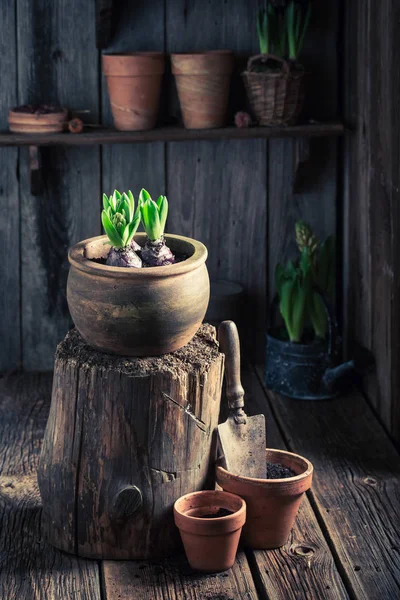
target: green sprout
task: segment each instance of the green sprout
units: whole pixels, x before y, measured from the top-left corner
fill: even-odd
[[[305,35],[309,25],[311,13],[311,2],[301,3],[299,1],[291,0],[286,9],[286,21],[287,37],[289,52],[289,60],[296,61],[302,49],[304,43]]]
[[[130,190],[126,193],[121,193],[116,190],[109,197],[103,193],[103,210],[101,214],[102,224],[112,246],[117,249],[126,248],[130,245],[136,232],[140,222],[140,212],[139,205],[136,211],[134,198]]]
[[[288,260],[286,267],[278,264],[276,268],[275,277],[280,303],[280,310],[291,342],[300,342],[302,338],[307,312],[307,305],[309,301],[312,288],[311,265],[307,251],[303,251],[300,261],[298,264]]]
[[[285,268],[280,263],[276,266],[275,276],[280,305],[280,309],[290,341],[295,342],[301,341],[307,319],[311,322],[316,338],[325,339],[327,332],[328,324],[325,306],[318,290],[330,299],[334,298],[335,274],[335,245],[333,236],[329,236],[322,245],[309,226],[302,221],[298,221],[295,228],[297,245],[301,254],[300,258],[293,262],[289,260]]]
[[[260,54],[274,54],[282,58],[288,57],[292,61],[296,62],[303,47],[306,33],[309,26],[311,14],[311,1],[303,0],[264,0],[262,7],[259,9],[257,17],[257,32],[260,50]]]
[[[261,55],[271,53],[283,57],[285,54],[286,33],[285,28],[285,14],[283,9],[278,2],[276,6],[265,0],[263,6],[259,9],[257,19],[257,32],[260,50]]]
[[[168,214],[168,202],[166,196],[160,195],[156,203],[151,197],[149,193],[144,189],[142,189],[139,196],[139,205],[143,226],[148,237],[151,242],[162,239]]]

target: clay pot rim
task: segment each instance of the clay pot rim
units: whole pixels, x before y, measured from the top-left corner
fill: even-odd
[[[190,522],[197,523],[201,522],[204,523],[227,522],[242,516],[246,511],[246,503],[243,498],[236,494],[222,490],[200,490],[202,491],[193,492],[186,494],[177,499],[174,504],[174,511],[180,516],[186,519]],[[232,499],[241,501],[241,505],[239,509],[231,514],[222,517],[206,518],[196,517],[187,514],[179,509],[179,503],[189,498],[197,497],[195,496],[211,496],[215,498],[229,497]]]
[[[163,75],[165,70],[165,54],[162,52],[136,52],[131,52],[112,53],[102,55],[102,70],[105,77],[110,78],[114,77],[118,78],[153,77]]]
[[[245,523],[246,519],[246,504],[245,499],[235,493],[225,491],[213,490],[205,490],[186,494],[177,499],[174,505],[174,518],[175,524],[181,532],[186,532],[187,534],[204,537],[225,535],[241,529]],[[200,502],[199,508],[208,508],[208,504],[218,507],[230,507],[234,512],[223,517],[207,518],[196,517],[188,514],[180,509],[180,505],[194,501],[196,497],[201,497],[204,501],[203,507]],[[234,508],[239,505],[238,509]]]
[[[161,51],[128,51],[124,52],[113,52],[107,53],[102,55],[102,57],[132,57],[143,56],[145,57],[150,56],[165,57],[165,53]]]
[[[234,474],[230,472],[221,465],[217,463],[216,467],[217,475],[219,470],[223,475],[228,477],[232,480],[239,481],[256,486],[264,487],[267,485],[271,487],[281,484],[294,484],[305,479],[313,474],[314,469],[312,464],[309,460],[302,456],[288,451],[269,448],[266,448],[266,456],[270,451],[281,456],[289,455],[296,458],[305,463],[305,470],[301,473],[292,477],[276,479],[262,479],[243,476]]]
[[[228,50],[209,50],[211,51],[184,53],[173,53],[170,55],[172,72],[175,77],[220,76],[230,76],[234,68],[234,55],[232,51]]]
[[[234,56],[234,54],[232,50],[227,49],[224,49],[220,50],[207,50],[203,51],[183,52],[177,52],[171,53],[170,57],[196,57],[206,55],[219,55]]]
[[[187,237],[174,234],[166,234],[165,236],[167,243],[175,240],[186,243],[194,253],[185,260],[175,264],[166,266],[134,269],[118,267],[114,267],[97,263],[86,257],[85,252],[88,244],[102,240],[106,241],[108,239],[106,235],[98,236],[86,239],[76,244],[69,249],[68,258],[70,264],[79,270],[97,276],[109,277],[127,279],[137,278],[141,280],[180,275],[198,268],[206,261],[208,255],[208,251],[205,245],[198,241]],[[134,236],[135,241],[139,242],[146,239],[145,233],[139,233]]]

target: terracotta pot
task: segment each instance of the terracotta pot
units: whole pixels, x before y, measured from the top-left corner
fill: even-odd
[[[271,549],[279,547],[286,543],[295,520],[303,495],[311,486],[313,467],[310,461],[296,454],[281,450],[267,449],[266,454],[267,462],[278,463],[295,471],[296,476],[285,479],[258,479],[235,475],[227,471],[218,464],[216,468],[216,481],[223,490],[240,495],[247,502],[247,519],[243,531],[243,540],[246,545],[256,549]]]
[[[63,131],[68,115],[68,109],[60,108],[59,112],[45,113],[34,113],[20,112],[14,109],[10,109],[8,115],[9,128],[11,132],[20,133],[30,133],[34,134],[41,133],[55,133]]]
[[[234,57],[231,51],[221,50],[202,53],[184,54],[171,54],[172,71],[175,77],[185,128],[190,129],[201,129],[221,127],[225,125],[229,93],[230,80],[234,65]]]
[[[194,569],[206,572],[217,572],[227,570],[233,566],[243,525],[246,519],[246,502],[238,496],[230,493],[218,491],[201,491],[184,495],[175,502],[174,509],[175,524],[179,528],[186,555],[190,566]],[[233,513],[226,516],[207,518],[203,516],[217,513],[219,509],[225,509]]]
[[[81,242],[70,249],[69,258],[71,265],[67,286],[67,299],[72,318],[78,330],[86,341],[95,348],[106,353],[135,356],[154,356],[174,351],[188,343],[197,331],[205,315],[209,299],[209,278],[206,266],[207,250],[203,244],[195,240],[175,235],[167,235],[165,240],[174,253],[188,255],[187,259],[174,265],[148,268],[130,268],[112,267],[94,262],[93,258],[105,258],[110,247],[106,242],[107,236],[94,237]],[[135,240],[142,246],[145,242],[145,233],[135,235]]]
[[[155,52],[144,52],[140,53],[116,54],[102,55],[103,72],[106,77],[111,106],[115,127],[120,130],[144,130],[153,128],[156,123],[159,107],[161,84],[165,66],[164,54]]]

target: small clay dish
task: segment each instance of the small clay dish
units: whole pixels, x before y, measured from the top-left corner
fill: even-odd
[[[23,105],[10,109],[8,115],[9,128],[11,132],[33,134],[41,134],[62,132],[64,130],[68,115],[68,110],[59,106],[47,105]]]

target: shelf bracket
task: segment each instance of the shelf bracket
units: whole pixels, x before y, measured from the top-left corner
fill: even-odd
[[[34,144],[29,147],[29,160],[30,182],[30,191],[32,195],[37,196],[41,194],[43,189],[42,170],[41,157],[40,152],[40,148]]]
[[[96,0],[96,47],[99,49],[103,49],[107,47],[111,41],[113,34],[115,10],[115,0]]]

